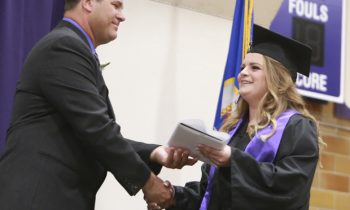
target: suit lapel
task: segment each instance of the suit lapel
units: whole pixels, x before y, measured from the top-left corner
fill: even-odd
[[[99,91],[99,92],[105,99],[108,109],[108,113],[111,118],[115,120],[115,116],[114,113],[108,94],[109,92],[102,75],[100,67],[100,63],[97,54],[93,55],[95,63],[96,69],[96,77],[98,82],[97,87]],[[80,30],[70,23],[66,21],[62,21],[55,27],[59,28],[66,27],[68,28],[77,34],[82,41],[86,44],[86,48],[87,46],[91,51],[88,41],[85,36]]]

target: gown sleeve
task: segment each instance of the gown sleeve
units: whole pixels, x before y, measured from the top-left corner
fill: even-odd
[[[196,181],[194,181],[186,183],[184,187],[180,186],[174,186],[175,190],[175,196],[176,204],[167,209],[168,210],[198,210],[200,206],[202,199],[203,196],[205,192],[207,184],[208,173],[210,166],[207,164],[203,164],[201,168],[202,170],[202,176],[200,182]]]
[[[313,122],[300,115],[295,115],[289,121],[284,131],[276,158],[273,163],[266,163],[258,162],[250,155],[236,148],[232,148],[231,162],[230,187],[232,203],[232,208],[237,209],[308,209],[309,194],[318,159],[318,138],[316,128]]]

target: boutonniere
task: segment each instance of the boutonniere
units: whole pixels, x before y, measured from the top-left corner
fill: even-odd
[[[100,68],[102,72],[110,63],[111,62],[106,62],[108,63],[102,64],[101,63]]]

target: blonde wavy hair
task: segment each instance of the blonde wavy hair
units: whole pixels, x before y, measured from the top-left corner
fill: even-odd
[[[267,86],[268,90],[259,103],[258,107],[258,112],[260,117],[260,121],[257,125],[253,125],[247,129],[253,131],[247,133],[251,136],[259,130],[266,127],[271,124],[273,128],[272,132],[266,135],[260,137],[264,142],[276,132],[276,118],[282,113],[288,109],[293,109],[314,122],[316,126],[319,146],[325,145],[319,134],[319,126],[316,120],[309,112],[306,108],[305,102],[298,92],[288,70],[279,62],[269,57],[263,55]],[[248,111],[248,103],[243,100],[239,100],[236,108],[223,124],[220,130],[228,133]]]

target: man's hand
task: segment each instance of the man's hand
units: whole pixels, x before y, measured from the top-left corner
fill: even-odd
[[[231,151],[231,147],[227,145],[222,149],[220,150],[214,148],[203,144],[198,145],[198,149],[201,153],[202,154],[215,164],[216,166],[221,167],[226,167],[230,166]]]
[[[150,210],[158,210],[162,209],[167,208],[175,204],[175,191],[172,185],[169,181],[165,181],[164,184],[167,188],[171,188],[172,190],[172,194],[173,192],[171,199],[166,202],[162,205],[158,204],[154,202],[147,202],[147,209]]]
[[[197,162],[197,158],[190,157],[188,151],[182,148],[169,147],[165,146],[159,146],[153,151],[152,151],[150,159],[153,161],[158,163],[168,168],[174,168],[181,169],[183,166],[188,165],[193,165]]]
[[[152,173],[142,190],[144,194],[144,198],[147,203],[155,203],[160,206],[165,207],[167,207],[172,199],[174,194],[174,190],[169,182],[165,182],[156,176]]]

